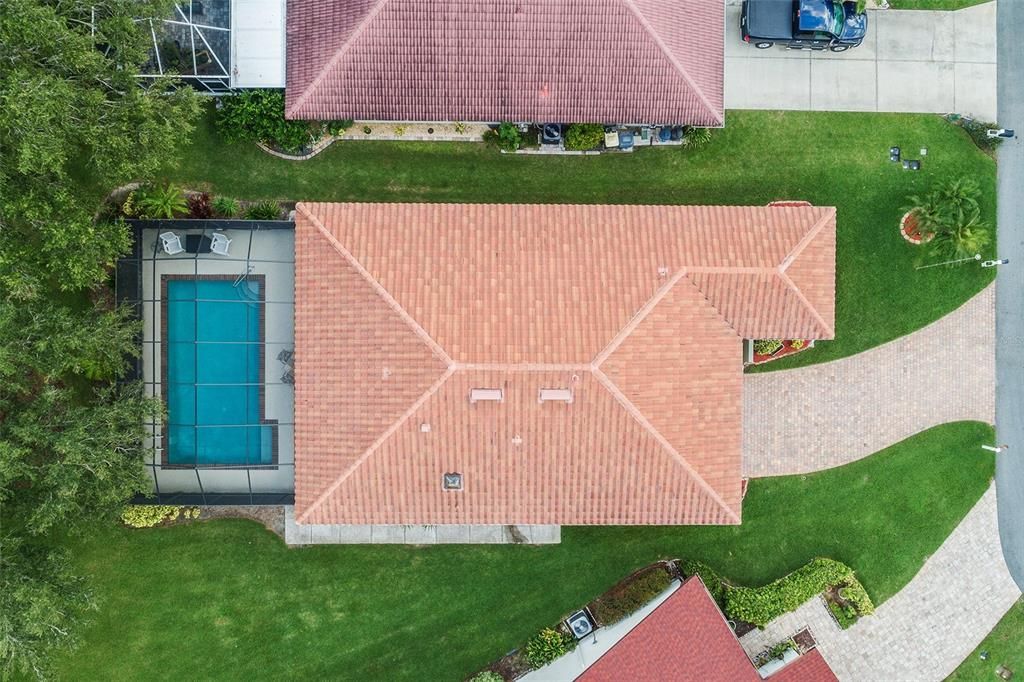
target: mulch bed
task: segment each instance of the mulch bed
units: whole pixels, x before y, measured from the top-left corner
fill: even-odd
[[[792,344],[794,340],[785,340],[783,343],[783,348],[775,353],[770,355],[760,354],[756,352],[753,353],[753,364],[760,364],[774,360],[806,350],[812,347],[811,341],[803,340],[803,346],[795,349]]]
[[[516,650],[507,654],[489,667],[488,669],[502,676],[503,680],[514,680],[524,675],[532,670],[532,666],[526,661],[525,654],[519,650]]]
[[[793,640],[797,646],[799,652],[802,654],[816,647],[816,642],[809,630],[805,628],[793,636]]]
[[[284,538],[284,506],[228,506],[200,506],[201,513],[198,521],[226,518],[242,518],[252,520],[262,524],[270,531]]]
[[[900,225],[900,233],[905,240],[912,244],[918,245],[931,241],[934,237],[934,232],[927,235],[922,235],[918,229],[917,222],[914,211],[909,211],[901,218]]]

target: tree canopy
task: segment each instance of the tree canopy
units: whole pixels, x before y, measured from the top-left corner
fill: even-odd
[[[171,5],[163,0],[4,0],[0,21],[0,175],[0,282],[11,296],[28,299],[53,285],[70,290],[93,286],[129,241],[120,224],[93,220],[99,199],[109,190],[131,180],[152,175],[164,162],[174,157],[177,145],[189,136],[198,111],[197,96],[187,89],[144,89],[135,77],[147,57],[149,30],[133,18],[167,14]]]
[[[142,424],[161,409],[156,401],[145,398],[140,385],[122,382],[128,357],[136,352],[137,325],[129,311],[117,309],[104,294],[113,262],[130,247],[130,235],[122,223],[102,218],[101,204],[108,191],[130,181],[151,179],[189,137],[198,113],[198,97],[187,89],[144,89],[135,77],[147,57],[149,29],[135,18],[168,15],[172,4],[163,0],[2,0],[0,7],[0,679],[16,673],[43,677],[53,648],[75,642],[75,626],[85,610],[95,606],[86,582],[76,576],[62,539],[116,513],[128,498],[150,488],[143,467],[147,435]]]

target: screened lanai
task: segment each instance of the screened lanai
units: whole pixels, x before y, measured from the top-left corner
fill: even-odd
[[[132,221],[136,239],[133,253],[118,263],[117,290],[119,301],[133,306],[143,323],[142,354],[134,368],[148,395],[161,399],[166,414],[146,425],[149,438],[146,466],[160,502],[215,504],[220,503],[262,504],[291,502],[294,488],[294,230],[290,221]]]

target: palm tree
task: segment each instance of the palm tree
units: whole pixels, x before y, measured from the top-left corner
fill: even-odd
[[[137,204],[141,210],[141,214],[146,217],[153,218],[172,219],[174,215],[187,212],[187,206],[184,194],[181,189],[172,184],[166,184],[161,187],[150,187],[145,190],[142,197],[137,199]]]
[[[923,237],[937,233],[942,227],[945,221],[941,193],[934,191],[926,195],[916,195],[908,196],[908,205],[901,209],[906,213],[911,213],[915,227],[914,232]]]
[[[970,258],[980,253],[991,241],[989,226],[980,220],[980,211],[977,207],[967,214],[958,216],[956,223],[941,231],[937,231],[933,243],[932,254],[955,259]]]
[[[939,194],[942,210],[947,213],[950,225],[961,225],[975,212],[980,210],[978,200],[981,195],[981,188],[973,178],[963,177],[950,182]]]

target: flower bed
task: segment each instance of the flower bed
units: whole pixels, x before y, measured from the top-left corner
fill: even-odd
[[[915,211],[912,210],[905,213],[901,219],[900,224],[900,233],[904,239],[910,243],[917,245],[931,241],[935,237],[934,233],[929,233],[923,236],[918,229]]]
[[[806,350],[814,346],[814,340],[793,339],[795,340],[759,340],[753,342],[752,364],[761,364]],[[767,347],[758,345],[767,342],[773,342],[777,344],[777,347],[773,345]]]

